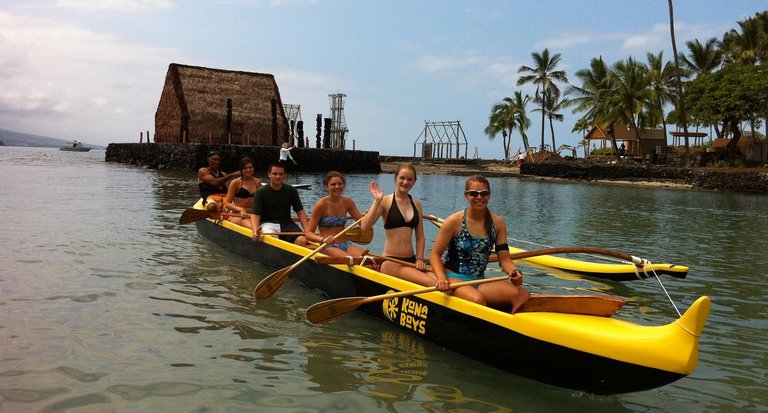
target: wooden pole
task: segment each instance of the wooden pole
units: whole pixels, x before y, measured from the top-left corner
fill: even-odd
[[[143,132],[140,132],[140,143],[143,143]]]
[[[145,132],[147,132],[146,137],[147,135],[147,142],[149,145],[150,141],[150,134],[148,130]]]

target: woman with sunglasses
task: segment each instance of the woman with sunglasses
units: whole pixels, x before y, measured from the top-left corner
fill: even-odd
[[[522,274],[510,257],[506,237],[506,224],[502,217],[492,213],[488,208],[491,192],[488,180],[484,176],[474,175],[466,180],[464,195],[468,203],[468,207],[449,216],[444,222],[434,244],[430,259],[433,270],[437,277],[436,287],[442,291],[446,291],[450,283],[474,280],[483,278],[491,251],[495,247],[501,268],[508,274],[511,282],[501,281],[457,288],[453,291],[453,295],[487,306],[514,313],[529,297],[528,291],[522,287]]]

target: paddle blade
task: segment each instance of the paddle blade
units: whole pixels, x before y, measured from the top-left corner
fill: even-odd
[[[346,234],[349,239],[356,243],[365,245],[370,243],[372,240],[374,235],[374,231],[372,228],[365,231],[358,227],[352,229]]]
[[[218,214],[206,210],[202,210],[191,208],[187,208],[182,214],[179,221],[180,224],[187,224],[193,222],[215,217]]]
[[[610,317],[623,306],[625,302],[623,298],[617,296],[605,295],[569,295],[547,294],[532,294],[529,299],[520,308],[517,312],[548,312],[590,315],[604,317]]]
[[[367,297],[347,297],[345,298],[341,298],[328,300],[314,304],[307,309],[306,316],[307,320],[314,324],[326,323],[330,321],[354,310],[366,302]]]
[[[271,274],[262,280],[254,289],[254,296],[256,299],[267,298],[274,294],[282,285],[289,275],[293,267],[294,266],[289,266]]]

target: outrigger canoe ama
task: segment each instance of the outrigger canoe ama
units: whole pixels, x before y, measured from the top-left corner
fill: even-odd
[[[636,267],[633,263],[626,262],[620,263],[603,263],[586,261],[550,255],[541,255],[523,259],[525,262],[587,276],[614,281],[628,281],[648,278],[658,274],[670,275],[682,279],[686,277],[689,271],[687,266],[663,263],[658,264],[648,263],[641,268]],[[426,215],[423,217],[438,227],[442,227],[442,219],[431,215]],[[527,250],[509,246],[510,253],[522,252]]]
[[[656,388],[673,382],[692,373],[697,365],[699,339],[710,310],[710,299],[705,296],[698,298],[680,318],[665,325],[647,326],[613,318],[546,312],[510,314],[437,292],[361,305],[358,310],[448,349],[502,370],[553,385],[599,394],[616,394]],[[378,295],[390,292],[414,290],[421,286],[384,274],[367,267],[342,264],[320,264],[310,259],[296,267],[290,276],[310,288],[322,290],[331,298]],[[199,234],[230,252],[277,269],[294,264],[311,250],[271,237],[265,237],[259,242],[252,241],[250,230],[229,222],[206,219],[195,222]],[[259,305],[270,305],[268,300],[260,301]],[[199,201],[194,208],[203,208]]]

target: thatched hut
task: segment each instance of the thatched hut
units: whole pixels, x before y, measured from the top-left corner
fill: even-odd
[[[616,141],[625,145],[625,155],[640,158],[657,153],[661,153],[666,150],[667,144],[663,129],[640,129],[638,134],[633,130],[627,128],[626,126],[615,124],[613,127],[613,131]],[[610,146],[610,136],[607,126],[599,125],[595,125],[587,134],[584,138],[590,141],[596,140],[601,142],[601,148]]]
[[[273,75],[269,74],[216,69],[171,63],[168,68],[162,93],[155,116],[155,143],[209,143],[267,145],[279,145],[288,139],[289,131],[288,122],[284,112],[279,90]]]

